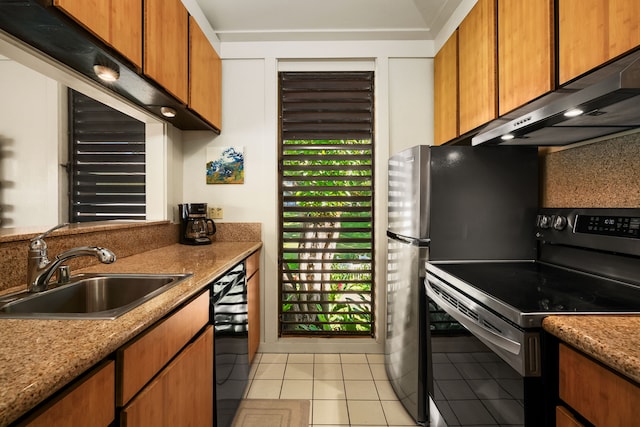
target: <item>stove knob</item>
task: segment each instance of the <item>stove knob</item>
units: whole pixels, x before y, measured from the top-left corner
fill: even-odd
[[[563,216],[558,215],[553,217],[553,228],[556,230],[560,231],[566,228],[567,224],[567,218]]]
[[[543,229],[547,229],[551,227],[552,223],[552,217],[549,215],[539,215],[538,218],[538,227]]]

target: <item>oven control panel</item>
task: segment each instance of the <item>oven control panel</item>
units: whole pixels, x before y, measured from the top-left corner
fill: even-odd
[[[536,238],[542,243],[558,244],[620,253],[625,254],[640,256],[640,209],[626,208],[619,209],[597,208],[547,208],[541,210],[537,216],[536,231]]]
[[[574,232],[579,233],[598,234],[611,236],[635,238],[640,238],[640,217],[632,217],[601,215],[577,215]]]
[[[560,214],[540,214],[537,218],[537,227],[541,229],[552,229],[558,231],[562,231],[569,225],[569,230],[575,233],[579,233],[601,235],[640,239],[640,216],[635,217],[631,216],[600,215],[594,215],[576,214],[571,225],[568,217]]]

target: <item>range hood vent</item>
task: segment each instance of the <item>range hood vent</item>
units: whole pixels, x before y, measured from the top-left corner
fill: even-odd
[[[529,105],[513,112],[489,124],[475,136],[471,140],[472,145],[499,145],[561,146],[640,128],[640,53],[634,53],[575,82]],[[523,112],[526,107],[529,112]]]

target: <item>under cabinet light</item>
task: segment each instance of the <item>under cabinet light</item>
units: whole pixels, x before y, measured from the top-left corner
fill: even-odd
[[[92,67],[96,76],[105,81],[109,82],[113,82],[119,79],[119,71],[110,67],[103,65],[96,64]]]
[[[505,134],[501,136],[501,138],[502,140],[507,141],[513,139],[514,139],[515,136],[512,134]]]
[[[168,118],[172,118],[176,116],[177,113],[175,109],[170,107],[168,107],[164,106],[160,108],[160,111],[163,116]]]
[[[576,117],[582,115],[584,111],[580,109],[576,108],[572,108],[572,109],[567,110],[564,114],[565,117]]]

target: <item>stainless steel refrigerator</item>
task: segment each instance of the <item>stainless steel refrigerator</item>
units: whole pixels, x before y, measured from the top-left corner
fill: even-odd
[[[388,256],[386,294],[387,318],[385,348],[385,363],[387,374],[396,394],[410,415],[421,425],[429,421],[428,394],[431,383],[426,361],[428,303],[424,285],[426,260],[446,260],[535,259],[536,244],[534,233],[539,196],[538,191],[538,164],[537,149],[532,147],[510,147],[430,146],[420,145],[403,151],[389,158],[388,197]]]

